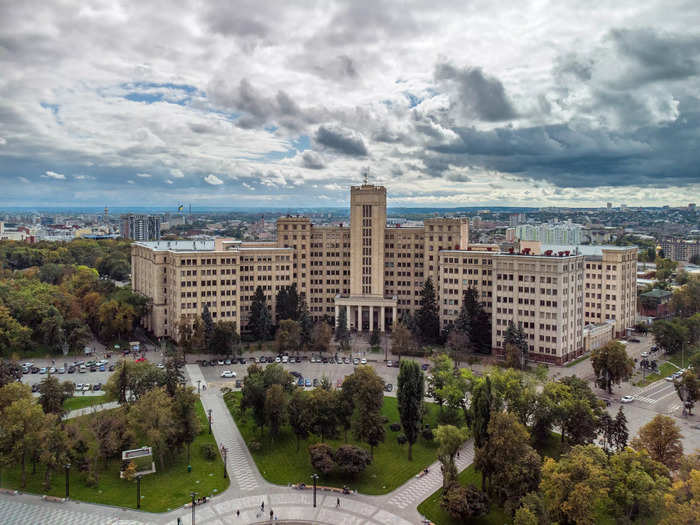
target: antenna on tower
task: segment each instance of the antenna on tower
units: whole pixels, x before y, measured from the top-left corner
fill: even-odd
[[[363,167],[363,183],[364,185],[368,185],[368,180],[370,168],[369,167],[365,167],[364,169]]]

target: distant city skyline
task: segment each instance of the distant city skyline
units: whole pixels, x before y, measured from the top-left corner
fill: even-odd
[[[0,10],[0,206],[168,206],[186,202],[196,206],[249,207],[348,206],[346,187],[361,182],[363,170],[370,168],[370,181],[390,187],[389,207],[524,206],[604,207],[609,202],[631,206],[685,206],[700,193],[700,95],[696,87],[700,70],[700,5],[690,0],[636,2],[622,1],[590,8],[577,2],[460,3],[412,2],[141,2],[55,4],[31,1],[5,3]]]

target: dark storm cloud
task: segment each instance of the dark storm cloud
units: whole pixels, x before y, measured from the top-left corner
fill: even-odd
[[[315,140],[318,144],[342,154],[357,157],[363,157],[368,155],[367,149],[361,136],[358,135],[350,130],[336,126],[331,126],[322,125],[318,129],[315,135]]]
[[[481,68],[468,67],[459,69],[449,64],[438,64],[435,69],[435,79],[439,84],[444,83],[455,89],[453,103],[466,119],[476,119],[489,122],[496,122],[516,118],[517,114],[506,94],[504,87],[498,79],[484,74]]]

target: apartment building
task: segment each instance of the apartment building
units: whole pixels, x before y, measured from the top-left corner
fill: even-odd
[[[350,224],[317,227],[307,217],[293,216],[278,218],[276,226],[277,239],[273,242],[244,242],[226,239],[211,241],[171,241],[135,242],[132,246],[132,289],[153,299],[153,309],[143,324],[157,336],[177,336],[177,326],[181,319],[194,319],[207,304],[215,320],[234,320],[239,331],[245,329],[255,288],[262,286],[274,316],[276,294],[280,289],[295,283],[314,320],[339,320],[341,310],[345,310],[348,327],[356,331],[389,330],[405,313],[414,314],[420,307],[420,294],[425,280],[430,277],[435,285],[442,327],[446,327],[457,318],[466,288],[474,287],[485,310],[492,316],[492,343],[497,353],[503,353],[503,335],[509,321],[522,324],[530,344],[533,359],[559,364],[583,353],[583,327],[585,323],[598,324],[613,319],[619,334],[634,324],[636,248],[607,248],[587,255],[574,249],[554,250],[539,243],[521,243],[520,252],[502,253],[497,245],[469,244],[469,221],[465,218],[429,218],[420,228],[386,225],[386,188],[365,183],[351,188]]]
[[[700,239],[688,239],[668,238],[662,240],[660,244],[665,257],[674,261],[681,262],[689,262],[695,256],[700,255]]]
[[[139,241],[146,241],[159,240],[161,237],[161,225],[162,217],[157,215],[133,214],[121,215],[121,237],[128,239]]]

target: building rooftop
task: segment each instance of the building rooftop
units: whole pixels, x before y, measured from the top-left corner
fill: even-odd
[[[175,240],[173,241],[163,240],[157,241],[140,241],[133,243],[153,250],[158,251],[198,252],[211,251],[215,249],[215,240]]]
[[[666,290],[658,289],[654,289],[647,292],[641,294],[639,295],[643,297],[658,298],[664,298],[668,297],[672,295],[672,292]]]
[[[603,245],[558,245],[542,244],[541,248],[542,252],[549,250],[554,252],[565,251],[569,251],[572,253],[578,252],[579,255],[590,256],[602,256],[604,251],[625,251],[639,248],[636,246],[625,246]]]

